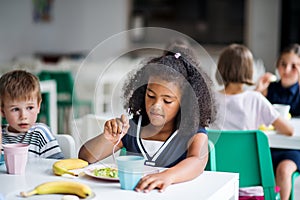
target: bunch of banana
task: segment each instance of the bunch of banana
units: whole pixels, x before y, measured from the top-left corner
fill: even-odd
[[[52,167],[53,173],[57,175],[70,174],[74,176],[76,176],[78,175],[73,172],[72,172],[68,170],[79,169],[88,166],[88,162],[81,159],[73,158],[69,158],[71,159],[66,159],[60,160],[55,162]]]
[[[39,185],[32,190],[28,192],[22,192],[19,194],[23,197],[27,197],[38,194],[38,195],[47,194],[74,194],[80,197],[81,198],[85,198],[91,195],[92,191],[90,187],[84,184],[78,182],[64,181],[51,181],[53,182],[49,182],[43,183]]]

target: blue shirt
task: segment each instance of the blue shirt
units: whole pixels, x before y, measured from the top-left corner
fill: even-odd
[[[268,93],[266,97],[272,104],[284,104],[289,105],[291,106],[290,111],[290,112],[293,117],[296,116],[300,116],[300,93],[299,86],[298,82],[291,86],[287,88],[285,88],[281,85],[281,81],[277,82],[274,82],[269,85],[268,89]]]
[[[175,165],[179,162],[186,158],[187,155],[188,143],[192,136],[193,136],[197,133],[184,135],[180,133],[177,133],[172,139],[163,150],[154,162],[152,159],[155,155],[151,157],[146,153],[146,160],[145,164],[160,167],[171,167]],[[131,119],[130,121],[130,127],[127,133],[122,139],[123,146],[126,148],[126,153],[130,155],[139,155],[143,156],[137,141],[137,136],[138,135],[140,137],[140,133],[137,134],[137,126]],[[207,130],[204,128],[199,128],[198,133],[200,134],[207,134]],[[141,147],[145,152],[145,150],[141,142],[140,143]],[[165,141],[166,143],[172,136],[172,135]],[[151,163],[152,161],[152,164],[148,164],[146,163]],[[142,139],[139,137],[138,140]]]

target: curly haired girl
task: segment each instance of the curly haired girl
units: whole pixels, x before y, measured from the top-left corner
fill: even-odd
[[[127,154],[141,155],[146,159],[145,164],[150,166],[167,167],[168,169],[162,172],[145,176],[140,180],[136,187],[136,191],[141,191],[148,192],[157,187],[161,191],[171,184],[190,180],[202,173],[206,165],[208,157],[208,140],[206,128],[210,123],[214,121],[216,116],[215,101],[212,90],[212,82],[190,55],[188,49],[180,47],[171,51],[165,52],[163,56],[154,58],[148,61],[134,73],[130,75],[123,88],[124,106],[133,117],[129,121],[124,114],[120,118],[112,119],[105,122],[103,134],[99,135],[85,143],[81,148],[78,156],[92,163],[111,155],[114,144],[122,137],[121,141],[118,145],[118,148],[126,147]]]

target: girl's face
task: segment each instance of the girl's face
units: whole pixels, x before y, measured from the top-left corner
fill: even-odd
[[[21,132],[27,132],[37,120],[37,116],[40,110],[40,102],[39,104],[36,97],[27,101],[23,100],[5,100],[4,105],[2,109],[2,116],[5,117],[9,125],[8,130],[9,128],[9,131],[18,133]]]
[[[150,122],[153,126],[162,128],[167,125],[174,126],[176,116],[180,108],[181,90],[179,86],[176,82],[169,82],[157,77],[150,77],[149,79],[145,97],[145,105],[147,114],[149,118]]]
[[[290,53],[286,53],[282,54],[278,62],[278,67],[277,65],[278,72],[281,78],[281,82],[284,87],[288,87],[294,84],[299,81],[300,65],[300,60],[299,56],[292,52]]]

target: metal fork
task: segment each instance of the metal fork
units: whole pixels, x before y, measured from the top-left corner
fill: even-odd
[[[119,135],[118,141],[114,144],[112,152],[113,158],[114,163],[116,164],[115,154],[115,150],[118,144],[119,144],[124,133],[123,131],[123,127],[122,130],[120,134]]]
[[[112,153],[113,157],[113,160],[116,165],[115,153],[115,149],[120,142],[122,137],[124,133],[124,124],[122,127],[121,133],[119,135],[118,142],[117,140],[116,144],[114,144]],[[128,107],[127,112],[127,117],[130,119],[132,119],[132,115],[129,114],[130,109]]]

